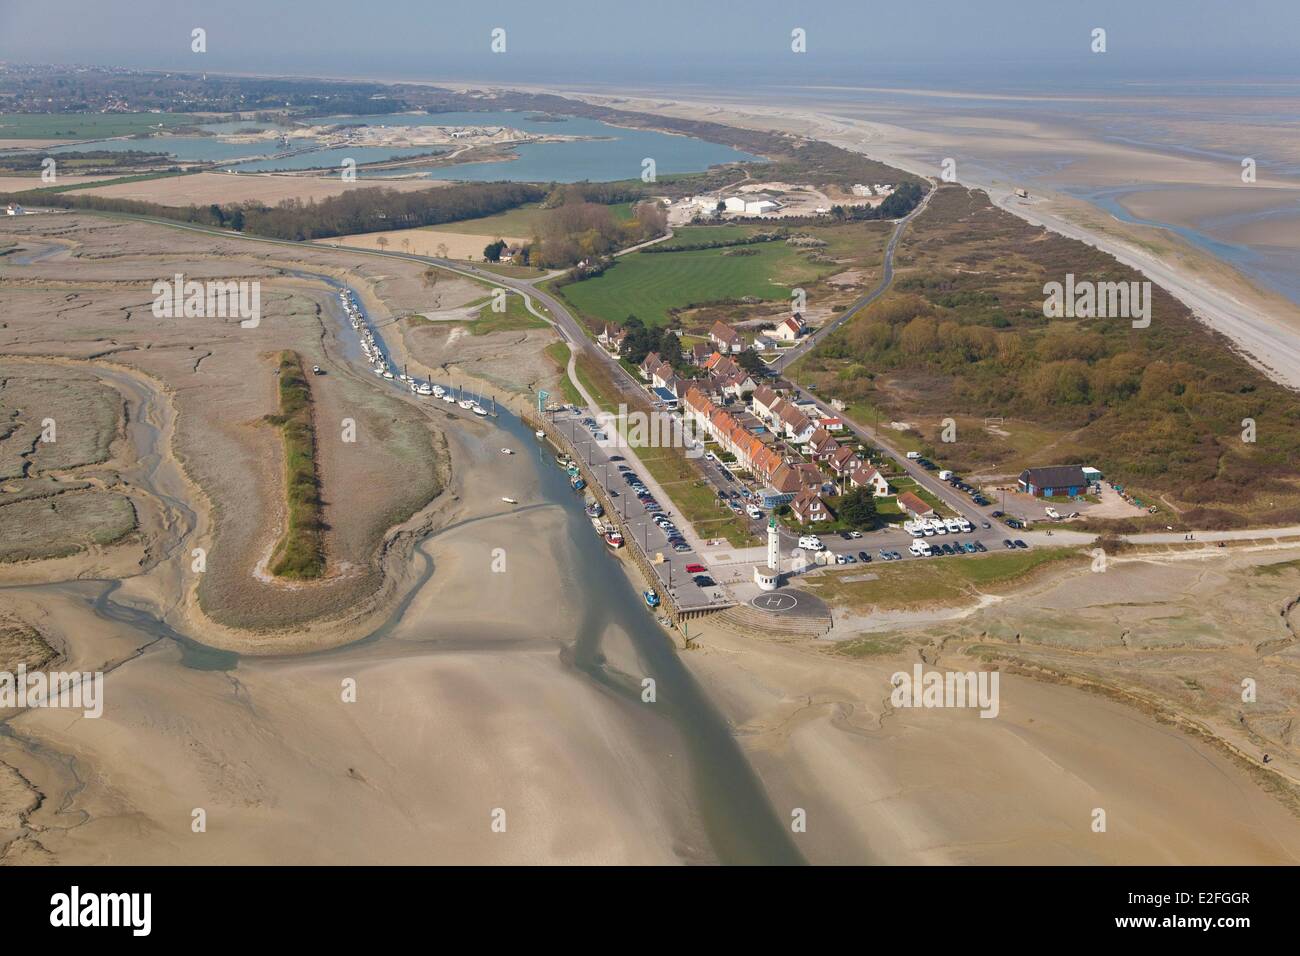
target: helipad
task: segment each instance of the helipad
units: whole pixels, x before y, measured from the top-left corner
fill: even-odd
[[[758,595],[751,599],[750,604],[760,610],[775,613],[788,612],[794,609],[798,604],[798,598],[789,593],[767,593]]]

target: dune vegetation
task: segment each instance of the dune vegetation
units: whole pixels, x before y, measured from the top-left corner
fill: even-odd
[[[279,368],[279,413],[266,418],[281,429],[285,454],[286,528],[272,555],[269,568],[275,576],[297,579],[321,578],[325,570],[322,503],[316,460],[316,441],[310,384],[300,356],[294,351],[281,352]]]

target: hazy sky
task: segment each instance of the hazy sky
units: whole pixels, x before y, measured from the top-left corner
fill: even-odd
[[[1081,69],[1096,75],[1244,77],[1262,73],[1295,73],[1300,57],[1300,0],[923,0],[919,2],[732,0],[496,0],[489,2],[428,0],[320,0],[287,3],[274,0],[0,0],[0,59],[16,62],[51,62],[222,71],[518,81],[662,82],[678,79],[705,83],[758,76],[791,81],[939,78],[950,84],[1002,76],[1032,83],[1034,75]],[[1089,53],[1092,28],[1106,28],[1108,51],[1104,58]],[[791,29],[807,30],[807,54],[790,53]],[[190,52],[190,30],[207,29],[208,52]],[[507,53],[489,51],[490,30],[506,29]]]

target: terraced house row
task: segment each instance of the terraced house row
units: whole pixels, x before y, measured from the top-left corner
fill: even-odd
[[[774,445],[764,441],[730,412],[714,403],[702,388],[688,388],[683,404],[684,414],[693,427],[712,438],[726,452],[735,457],[737,465],[765,487],[762,502],[767,508],[786,503],[805,493],[822,494],[846,493],[852,487],[868,487],[876,497],[889,495],[888,483],[878,470],[864,461],[853,449],[840,445],[825,427],[820,427],[787,400],[778,398],[765,385],[755,392],[754,415],[772,421],[772,434],[808,447],[810,460],[804,460],[794,454],[784,454]],[[815,454],[812,440],[815,436],[822,455]],[[832,474],[826,476],[819,464],[824,465]]]

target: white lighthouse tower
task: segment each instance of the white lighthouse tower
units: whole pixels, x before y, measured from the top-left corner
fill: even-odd
[[[767,565],[756,566],[754,570],[754,582],[761,590],[768,591],[776,590],[780,584],[780,545],[779,532],[774,513],[769,516],[767,550]]]

